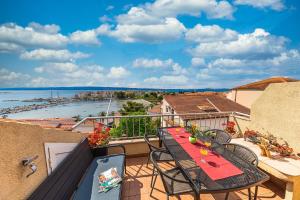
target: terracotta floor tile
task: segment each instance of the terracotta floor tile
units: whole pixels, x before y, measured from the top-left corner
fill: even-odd
[[[141,157],[139,158],[131,158],[127,160],[127,174],[125,178],[124,177],[122,196],[122,200],[162,200],[166,199],[166,194],[163,185],[159,175],[155,184],[155,189],[153,190],[152,197],[150,197],[151,186],[150,185],[152,174],[153,165],[150,163],[147,168],[147,157]],[[258,200],[283,200],[284,191],[281,190],[275,185],[271,182],[267,182],[267,183],[259,187],[258,194]],[[248,199],[248,193],[246,189],[241,191],[231,192],[228,200],[244,200]],[[222,200],[225,198],[225,194],[213,194],[215,195],[207,194],[200,194],[201,200]],[[171,196],[169,200],[192,200],[194,199],[193,195],[185,194],[186,195],[175,196]],[[174,163],[170,162],[171,163],[161,163],[160,166],[165,169],[170,169],[174,167]],[[252,196],[254,193],[254,186],[251,190]]]

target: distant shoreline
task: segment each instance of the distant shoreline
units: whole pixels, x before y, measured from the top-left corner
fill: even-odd
[[[24,87],[4,88],[0,88],[0,91],[26,91],[39,90],[43,91],[60,90],[69,90],[88,91],[156,91],[175,92],[206,92],[210,91],[217,92],[225,92],[229,90],[230,89],[224,88],[218,88],[214,89],[210,88],[194,89],[169,89],[149,88],[136,88],[116,87],[87,87],[79,86],[77,87]]]

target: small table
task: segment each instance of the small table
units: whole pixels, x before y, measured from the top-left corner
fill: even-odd
[[[261,150],[260,150],[259,146],[247,141],[246,140],[245,142],[243,138],[235,138],[237,139],[232,139],[231,143],[236,143],[247,147],[250,149],[257,155],[259,162],[258,166],[265,171],[282,180],[286,182],[287,182],[285,194],[285,199],[288,200],[299,200],[300,198],[300,160],[298,160],[290,158],[284,158],[274,159],[263,156],[260,155]],[[272,153],[272,155],[276,157],[277,155]]]
[[[196,194],[196,199],[200,199],[200,194],[211,193],[225,193],[244,189],[259,185],[268,180],[269,176],[259,169],[241,158],[237,155],[226,149],[223,145],[213,142],[211,148],[214,152],[220,155],[240,169],[243,173],[242,174],[217,180],[212,180],[195,162],[190,156],[174,138],[169,133],[167,129],[162,129],[162,141],[175,160],[176,164],[181,170],[183,174],[186,178],[190,182],[193,189]]]

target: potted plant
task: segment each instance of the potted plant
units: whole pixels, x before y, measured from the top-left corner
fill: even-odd
[[[98,127],[95,128],[93,133],[89,134],[88,138],[89,144],[91,148],[92,152],[95,157],[98,156],[102,156],[107,155],[107,152],[108,150],[106,146],[108,145],[110,137],[110,128],[106,127],[105,128],[102,124],[98,124]]]
[[[197,131],[198,133],[197,126],[194,124],[192,124],[189,129],[189,131],[191,134],[189,137],[189,142],[193,144],[195,144],[197,141],[197,136],[196,138]]]

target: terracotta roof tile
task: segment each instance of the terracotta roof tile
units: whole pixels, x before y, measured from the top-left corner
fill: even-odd
[[[234,89],[249,89],[264,90],[269,84],[274,83],[292,82],[300,81],[295,79],[284,77],[273,77],[271,78],[270,78],[255,82],[240,86],[233,88]]]
[[[151,108],[148,112],[148,113],[153,114],[160,114],[161,112],[161,104],[157,105],[156,105]]]
[[[164,98],[176,112],[176,113],[180,114],[189,113],[197,113],[220,112],[241,112],[246,114],[250,114],[250,110],[247,108],[243,106],[224,97],[222,93],[202,93],[204,94],[188,95],[183,94],[177,95],[168,95],[164,96]]]

